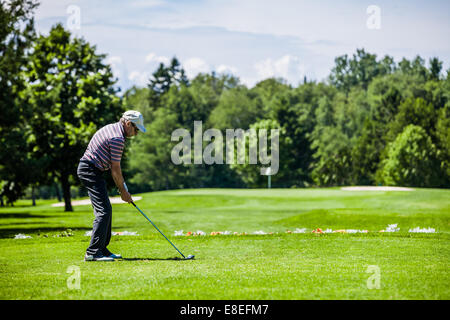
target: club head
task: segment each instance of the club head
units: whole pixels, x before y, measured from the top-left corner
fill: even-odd
[[[195,256],[194,255],[190,255],[186,257],[185,260],[190,260],[195,258]]]

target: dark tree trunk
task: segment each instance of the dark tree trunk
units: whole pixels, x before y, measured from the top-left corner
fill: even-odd
[[[62,201],[60,190],[59,187],[57,183],[55,183],[55,187],[56,195],[59,203],[60,202]]]
[[[72,212],[73,210],[71,203],[71,197],[70,190],[69,177],[67,173],[62,173],[61,178],[61,183],[63,191],[63,196],[65,204],[65,211],[68,212]]]
[[[35,193],[35,188],[33,185],[31,190],[32,202],[32,206],[36,206]]]
[[[3,207],[4,207],[4,204],[3,197],[1,194],[0,199],[0,206]]]

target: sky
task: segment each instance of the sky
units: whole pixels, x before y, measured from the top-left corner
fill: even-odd
[[[167,64],[174,55],[181,63],[190,79],[200,72],[215,72],[235,75],[248,87],[254,86],[257,82],[270,77],[280,77],[296,87],[306,77],[310,80],[323,81],[328,77],[337,56],[354,54],[357,48],[363,48],[368,52],[376,54],[380,59],[386,55],[392,56],[398,62],[403,58],[412,59],[419,55],[427,61],[432,57],[437,57],[444,62],[444,70],[450,69],[450,1],[383,0],[359,1],[246,0],[43,0],[35,13],[36,30],[41,34],[47,34],[53,25],[60,22],[75,35],[83,38],[97,47],[97,52],[107,55],[106,62],[110,64],[118,80],[117,85],[123,92],[134,85],[143,87],[161,62]]]

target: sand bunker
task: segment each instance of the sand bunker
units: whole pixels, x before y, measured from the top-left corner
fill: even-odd
[[[352,187],[342,187],[341,190],[352,191],[414,191],[414,189],[410,188],[403,187],[383,186],[354,186]]]
[[[72,201],[72,206],[87,205],[91,205],[91,203],[90,199],[83,199],[85,200],[80,200]],[[111,204],[122,204],[126,202],[122,201],[120,197],[109,197]],[[65,203],[64,202],[60,202],[58,203],[52,204],[52,207],[61,207],[65,206]],[[138,201],[142,199],[142,197],[138,196],[134,197],[133,196],[133,201]]]

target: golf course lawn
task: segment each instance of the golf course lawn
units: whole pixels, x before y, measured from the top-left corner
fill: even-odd
[[[345,191],[338,188],[320,189],[213,189],[181,190],[140,194],[143,199],[135,203],[177,247],[185,255],[195,255],[195,260],[178,260],[179,254],[134,207],[128,204],[113,204],[113,231],[137,232],[138,236],[124,235],[113,235],[109,247],[112,252],[122,254],[125,259],[112,262],[83,262],[83,256],[91,238],[84,234],[92,228],[93,214],[91,205],[75,206],[73,212],[63,212],[63,208],[50,206],[56,201],[40,201],[33,207],[30,200],[21,200],[13,207],[0,207],[0,299],[256,299],[450,299],[450,190],[418,189],[411,191]],[[368,230],[368,233],[334,233],[318,234],[310,232],[316,228],[337,230],[344,229]],[[436,233],[411,233],[407,231],[416,227],[436,229]],[[202,231],[208,235],[192,236],[175,236],[175,230],[184,233]],[[379,232],[391,224],[397,224],[398,232]],[[230,235],[209,235],[218,231],[231,231]],[[13,239],[18,233],[32,237],[27,239]],[[306,228],[306,233],[286,233],[298,229]],[[255,235],[255,231],[263,231],[269,234]]]

